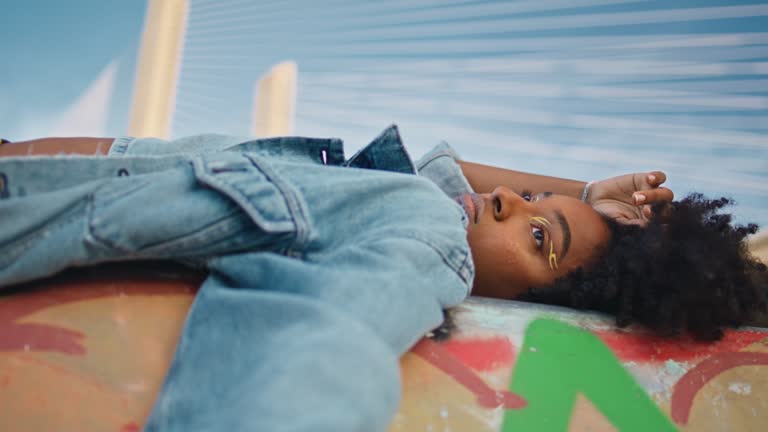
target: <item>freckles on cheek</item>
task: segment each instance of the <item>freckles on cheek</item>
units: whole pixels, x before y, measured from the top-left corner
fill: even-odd
[[[498,249],[498,253],[503,263],[513,269],[518,270],[522,263],[518,252],[519,250],[519,244],[511,242],[504,242]]]
[[[510,275],[514,283],[522,287],[528,288],[544,286],[552,283],[554,273],[548,267],[544,268],[542,266],[544,261],[538,262],[539,258],[528,253],[524,248],[528,246],[515,242],[507,242],[504,246],[499,249],[501,259],[505,268],[509,269]]]

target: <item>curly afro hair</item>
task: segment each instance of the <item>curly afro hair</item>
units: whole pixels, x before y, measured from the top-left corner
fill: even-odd
[[[758,230],[755,224],[745,226],[733,225],[731,215],[720,211],[733,202],[726,198],[710,200],[699,194],[692,194],[680,201],[654,207],[654,216],[646,227],[623,225],[607,220],[612,233],[611,240],[598,263],[587,270],[580,269],[558,280],[548,288],[530,290],[518,299],[607,312],[615,315],[618,326],[623,327],[634,322],[641,323],[666,336],[688,333],[699,340],[715,340],[721,338],[723,327],[753,323],[766,317],[766,292],[768,288],[766,266],[750,256],[744,239]]]

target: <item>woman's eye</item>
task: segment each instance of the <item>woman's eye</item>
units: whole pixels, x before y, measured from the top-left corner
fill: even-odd
[[[532,199],[532,192],[527,190],[523,190],[520,194],[520,195],[525,201],[529,201],[529,203]]]
[[[540,249],[542,248],[545,236],[544,232],[542,229],[535,226],[531,226],[531,231],[538,248]]]

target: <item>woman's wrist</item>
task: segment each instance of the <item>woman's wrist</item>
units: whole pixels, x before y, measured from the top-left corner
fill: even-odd
[[[594,183],[594,181],[589,181],[585,183],[581,196],[581,201],[587,203],[589,202],[589,194],[591,187]]]

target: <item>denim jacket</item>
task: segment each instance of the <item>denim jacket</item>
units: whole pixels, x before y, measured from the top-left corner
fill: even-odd
[[[206,261],[216,256],[262,247],[290,256],[307,258],[327,245],[344,243],[344,238],[368,225],[388,228],[388,235],[403,234],[430,247],[469,289],[474,271],[461,225],[447,221],[445,228],[438,223],[448,216],[466,226],[467,221],[459,206],[433,193],[435,188],[417,176],[392,176],[390,172],[425,176],[452,198],[471,190],[454,161],[457,156],[447,144],[441,144],[414,165],[403,146],[396,127],[392,126],[351,158],[345,161],[342,140],[292,137],[253,140],[239,137],[209,134],[168,141],[152,138],[117,138],[112,146],[108,158],[74,156],[6,158],[0,160],[0,204],[4,214],[0,240],[4,252],[0,258],[0,286],[53,274],[67,265],[54,265],[44,269],[24,269],[24,258],[39,240],[57,232],[52,223],[73,223],[74,213],[81,213],[88,218],[83,235],[82,256],[72,257],[68,265],[81,265],[98,261],[150,258]],[[192,183],[203,186],[201,194],[229,198],[211,203],[211,208],[186,208],[186,201],[176,198],[193,189]],[[392,207],[378,204],[374,192],[390,188],[412,188],[414,197]],[[378,210],[371,224],[355,219],[338,223],[335,213],[346,214],[346,208],[359,210],[360,205],[349,205],[364,198],[364,206]],[[383,224],[380,219],[390,220],[402,208],[413,208],[420,217]],[[254,235],[248,227],[253,223],[260,229]],[[184,215],[185,224],[177,224],[178,215]],[[417,220],[429,219],[429,223],[419,227]],[[420,210],[431,207],[432,218]],[[338,169],[362,168],[368,171]],[[275,234],[283,240],[274,241]]]
[[[118,138],[107,157],[63,156],[0,159],[2,186],[0,204],[0,287],[54,274],[67,267],[133,259],[171,259],[207,268],[209,273],[190,312],[167,379],[145,429],[154,430],[305,430],[383,430],[400,400],[397,358],[423,334],[442,322],[442,310],[461,302],[470,291],[474,270],[465,230],[467,219],[462,207],[449,197],[469,190],[448,145],[439,146],[415,165],[405,151],[396,128],[391,127],[347,161],[340,139],[282,138],[252,140],[220,135],[205,135],[175,140]],[[305,418],[291,414],[300,405]]]

